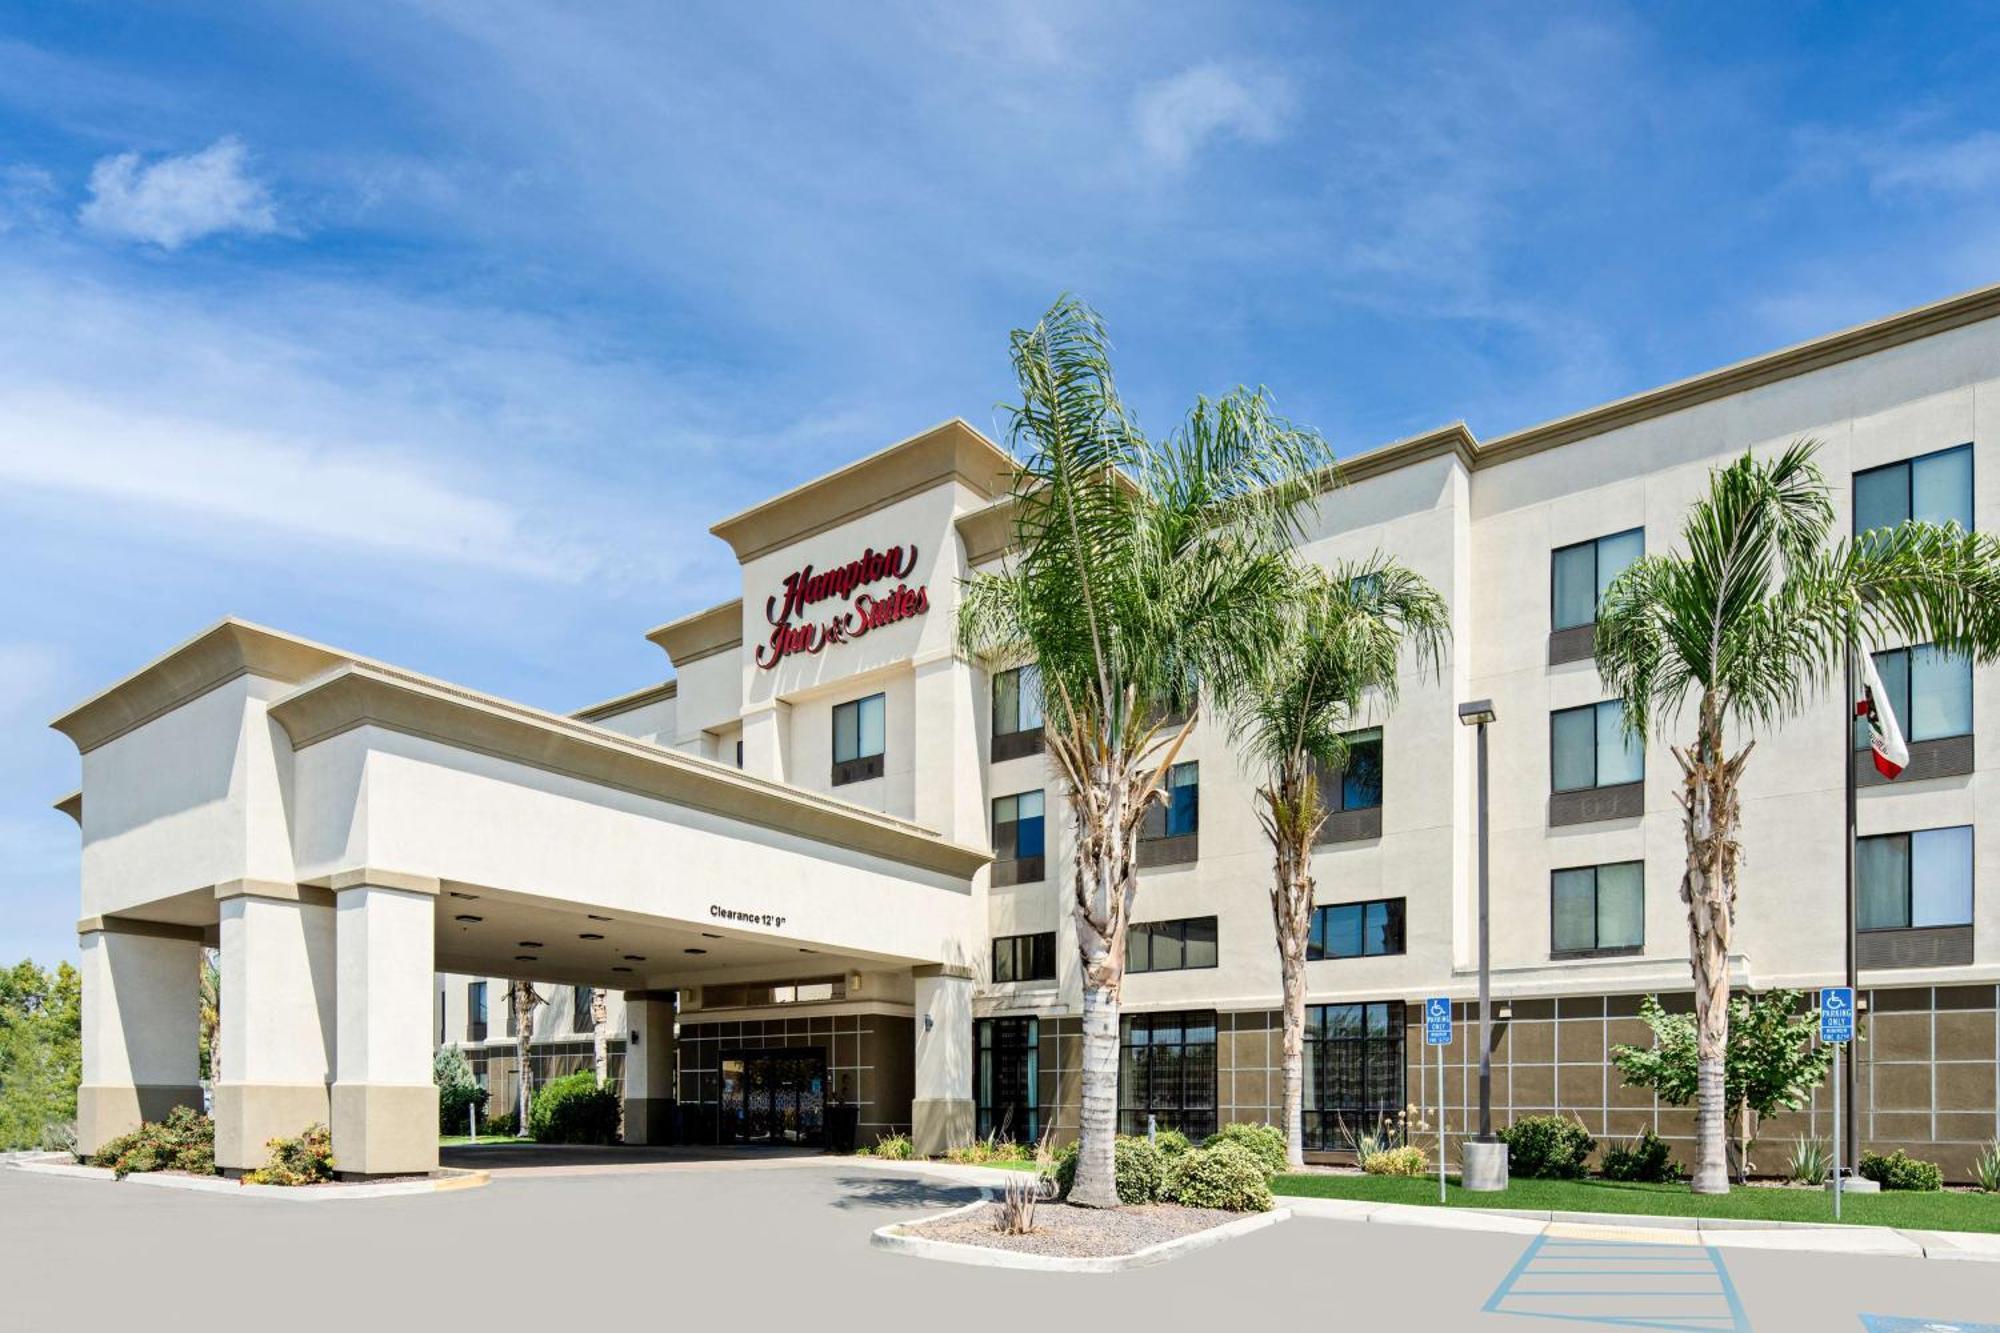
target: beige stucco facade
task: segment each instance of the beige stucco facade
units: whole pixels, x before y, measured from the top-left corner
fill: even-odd
[[[466,1043],[484,1073],[511,1061],[505,977],[540,983],[537,1042],[574,1063],[590,1042],[573,987],[606,988],[632,1135],[721,1135],[768,1063],[815,1051],[826,1100],[860,1104],[863,1130],[909,1128],[934,1147],[986,1124],[989,1019],[1035,1019],[1007,1031],[1042,1128],[1074,1124],[1077,960],[1061,875],[1069,854],[1059,782],[1040,752],[994,759],[993,664],[960,656],[951,629],[959,580],[1006,557],[1007,455],[954,420],[716,525],[741,566],[741,597],[661,624],[662,678],[562,718],[254,626],[226,620],[58,721],[81,749],[88,1141],[195,1081],[183,1040],[198,942],[221,945],[226,983],[218,1115],[227,1166],[253,1165],[262,1137],[310,1113],[332,1118],[338,1156],[366,1173],[425,1167],[422,1084],[436,1042]],[[1552,651],[1551,552],[1635,527],[1659,551],[1716,464],[1812,435],[1844,521],[1855,471],[1972,444],[1975,526],[2000,527],[2000,472],[1990,452],[2000,411],[2000,288],[1973,294],[1488,442],[1461,424],[1353,456],[1315,507],[1301,550],[1316,561],[1390,553],[1434,582],[1451,605],[1453,642],[1436,675],[1410,669],[1383,728],[1380,816],[1315,858],[1321,903],[1401,900],[1401,950],[1309,963],[1312,1004],[1373,1006],[1474,993],[1473,736],[1454,716],[1459,700],[1492,698],[1493,946],[1501,1113],[1560,1108],[1610,1137],[1682,1123],[1604,1072],[1609,1043],[1643,1039],[1636,999],[1688,986],[1671,735],[1650,746],[1634,805],[1589,821],[1552,814],[1550,713],[1606,697],[1593,665]],[[2000,941],[2000,819],[1986,820],[2000,766],[2000,670],[1976,669],[1969,770],[1861,791],[1861,834],[1972,827],[1974,905],[1946,960],[1870,968],[1861,978],[1889,1029],[1867,1055],[1869,1135],[1954,1148],[1993,1137]],[[1278,974],[1267,899],[1269,857],[1224,726],[1203,717],[1181,757],[1199,766],[1198,854],[1141,871],[1140,921],[1215,918],[1215,965],[1130,975],[1127,1013],[1188,1015],[1214,1042],[1212,1112],[1224,1119],[1273,1115]],[[1843,969],[1841,825],[1848,702],[1831,693],[1793,725],[1761,737],[1744,786],[1745,879],[1733,972],[1749,988],[1831,984]],[[1558,952],[1551,942],[1551,874],[1565,868],[1643,862],[1643,939],[1635,948]],[[1048,832],[1040,877],[992,874],[993,800],[1043,791]],[[993,941],[1053,932],[1054,978],[996,980]],[[836,709],[879,694],[881,747],[859,764],[835,755]],[[785,615],[787,580],[857,563],[851,581]],[[1470,1104],[1464,1045],[1453,1048],[1445,1108],[1459,1128]],[[840,615],[847,632],[810,644],[796,634]],[[466,1007],[476,978],[488,978],[484,1031]],[[1433,1086],[1411,1076],[1406,1095],[1429,1107]]]

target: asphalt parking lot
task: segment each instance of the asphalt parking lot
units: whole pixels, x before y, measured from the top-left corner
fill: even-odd
[[[1540,1245],[1519,1236],[1300,1218],[1150,1269],[1100,1276],[1022,1272],[928,1262],[869,1248],[873,1228],[976,1198],[970,1187],[831,1160],[794,1158],[509,1171],[483,1188],[411,1197],[315,1203],[233,1197],[0,1171],[0,1329],[250,1330],[455,1328],[462,1320],[523,1330],[599,1323],[732,1328],[1011,1329],[1086,1320],[1098,1327],[1241,1330],[1246,1317],[1344,1329],[1651,1329],[1864,1330],[1863,1313],[1956,1323],[2000,1322],[2000,1265],[1815,1254]]]

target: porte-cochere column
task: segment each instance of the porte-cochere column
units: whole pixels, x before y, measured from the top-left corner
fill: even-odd
[[[202,934],[199,928],[110,918],[88,918],[79,925],[81,998],[82,1074],[78,1095],[77,1150],[88,1153],[146,1121],[162,1121],[175,1106],[203,1107],[199,1076],[200,953]]]
[[[427,1173],[438,1167],[438,1094],[432,1078],[432,992],[436,879],[359,869],[334,876],[337,975],[336,1073],[331,1102],[335,1167],[342,1176]]]

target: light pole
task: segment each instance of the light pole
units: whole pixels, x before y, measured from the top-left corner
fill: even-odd
[[[1460,723],[1476,728],[1477,770],[1477,895],[1479,1026],[1479,1133],[1462,1144],[1462,1186],[1469,1191],[1500,1191],[1508,1184],[1507,1148],[1493,1134],[1491,1114],[1491,1056],[1490,929],[1489,922],[1490,874],[1488,726],[1495,720],[1495,709],[1490,698],[1461,703],[1457,711]]]

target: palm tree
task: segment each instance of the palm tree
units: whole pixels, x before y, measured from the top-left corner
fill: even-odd
[[[1240,389],[1218,400],[1201,399],[1167,440],[1148,441],[1128,414],[1114,387],[1104,326],[1088,306],[1065,296],[1033,328],[1011,334],[1011,353],[1023,401],[1010,408],[1010,440],[1019,465],[1014,491],[1014,551],[1004,572],[981,574],[965,584],[957,623],[961,646],[971,654],[1033,656],[1043,683],[1045,740],[1064,786],[1075,828],[1072,912],[1082,965],[1084,1038],[1081,1140],[1073,1203],[1115,1207],[1119,1005],[1134,896],[1136,834],[1147,808],[1167,800],[1163,779],[1198,718],[1202,698],[1225,707],[1283,642],[1283,595],[1293,581],[1292,542],[1330,456],[1317,433],[1279,419],[1263,393]],[[1171,730],[1160,719],[1180,706],[1187,712]]]
[[[1449,610],[1443,598],[1425,579],[1403,566],[1379,555],[1367,562],[1335,564],[1329,571],[1302,570],[1294,597],[1290,639],[1282,651],[1259,665],[1233,717],[1237,744],[1265,777],[1257,792],[1259,818],[1273,849],[1272,907],[1283,994],[1283,1120],[1290,1163],[1303,1166],[1303,1034],[1306,1004],[1305,966],[1316,888],[1310,857],[1327,816],[1320,794],[1320,772],[1339,772],[1348,757],[1346,737],[1369,690],[1391,706],[1397,695],[1399,662],[1407,644],[1421,667],[1436,670],[1449,634]]]
[[[1727,970],[1738,884],[1741,778],[1755,741],[1730,752],[1728,730],[1770,728],[1797,716],[1833,679],[1851,649],[1888,640],[1923,642],[1986,660],[2000,647],[2000,542],[1950,525],[1910,522],[1828,544],[1835,516],[1812,440],[1802,440],[1764,461],[1750,453],[1711,474],[1708,490],[1686,514],[1679,551],[1637,560],[1606,589],[1593,644],[1600,676],[1621,697],[1626,728],[1641,741],[1693,699],[1697,706],[1692,744],[1672,749],[1681,770],[1686,861],[1679,895],[1687,906],[1699,1049],[1695,1193],[1727,1193],[1725,1077],[1729,986]]]
[[[593,1066],[596,1085],[601,1088],[607,1083],[609,1066],[608,1051],[608,991],[602,988],[593,988],[590,993],[588,1010],[592,1026],[593,1056]]]
[[[531,1052],[535,1023],[535,1009],[546,1002],[531,981],[517,979],[510,982],[510,1008],[515,1021],[517,1089],[517,1115],[516,1138],[529,1137],[531,1098]]]

